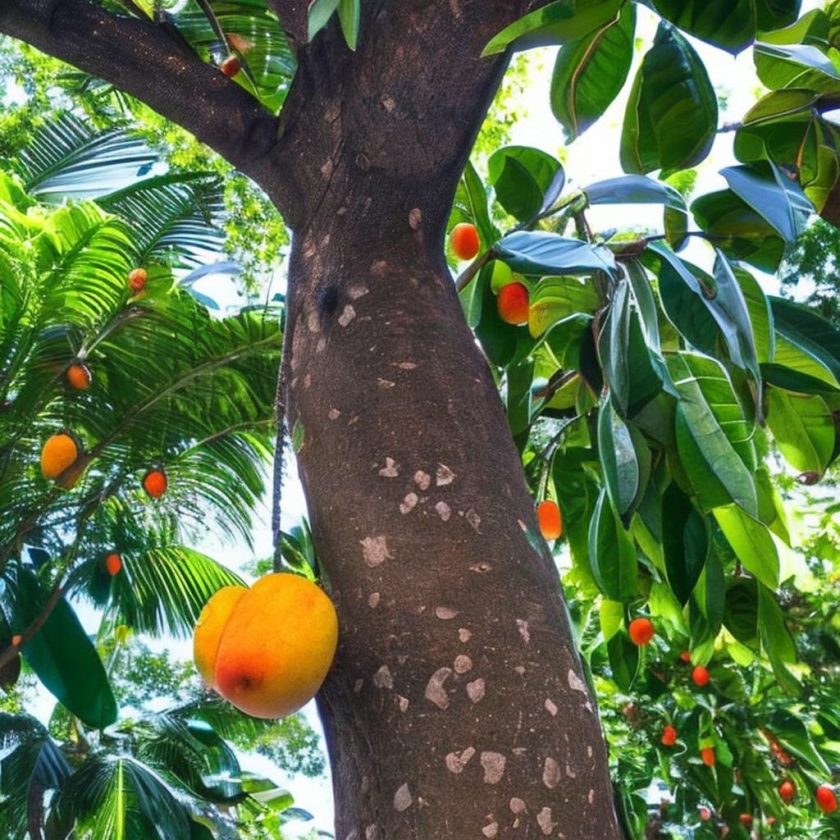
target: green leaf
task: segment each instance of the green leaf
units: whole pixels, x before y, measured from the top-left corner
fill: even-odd
[[[557,0],[526,15],[508,26],[494,37],[483,50],[482,57],[504,52],[510,45],[515,50],[522,50],[540,46],[569,43],[583,37],[608,21],[616,17],[623,0]]]
[[[496,150],[488,161],[489,182],[494,186],[497,199],[507,212],[522,221],[530,221],[553,203],[562,191],[565,179],[562,167],[554,157],[538,149],[524,146],[509,146]]]
[[[727,375],[720,363],[707,357],[689,353],[680,353],[668,358],[669,368],[680,397],[677,409],[677,448],[689,479],[707,510],[732,500],[750,515],[757,515],[757,497],[752,475],[756,465],[752,440],[753,429],[746,419]]]
[[[733,580],[729,583],[726,590],[724,616],[723,621],[728,631],[740,642],[747,644],[753,643],[758,637],[758,602],[757,581],[753,579],[740,577]]]
[[[657,169],[669,172],[690,167],[704,160],[712,146],[717,128],[718,110],[716,97],[704,65],[690,44],[670,25],[661,22],[652,48],[648,51],[636,76],[627,107],[621,141],[621,164],[626,172],[643,174]]]
[[[650,477],[650,452],[640,432],[623,420],[613,408],[611,400],[607,399],[601,403],[598,418],[598,439],[599,455],[603,469],[606,488],[614,508],[626,523],[643,497]]]
[[[804,231],[814,208],[797,183],[789,178],[776,166],[771,162],[749,166],[735,166],[726,168],[720,171],[734,193],[768,222],[773,229],[789,244],[794,243]]]
[[[716,637],[723,622],[725,609],[725,577],[722,565],[715,551],[711,550],[708,555],[703,570],[692,594],[695,602],[706,621],[710,636]],[[708,528],[708,523],[704,521],[704,527]]]
[[[769,301],[760,284],[753,274],[739,267],[734,267],[734,273],[746,305],[752,327],[752,332],[755,345],[755,355],[760,365],[772,362],[775,352],[775,332],[773,316]]]
[[[727,541],[744,568],[756,577],[762,583],[774,591],[779,585],[779,558],[775,544],[766,526],[747,515],[739,507],[731,506],[716,508],[713,514]]]
[[[626,3],[621,10],[618,20],[612,19],[584,38],[569,43],[559,51],[551,80],[551,105],[554,115],[564,128],[567,142],[571,143],[599,119],[620,92],[628,76],[632,61],[636,16],[634,4]]]
[[[663,16],[687,32],[699,38],[734,54],[739,53],[755,39],[757,29],[775,29],[793,23],[798,15],[801,0],[653,0],[654,7]]]
[[[617,519],[604,488],[598,498],[590,523],[589,534],[589,560],[594,580],[603,594],[614,601],[624,601],[636,596],[638,581],[638,564],[633,541]]]
[[[579,279],[573,276],[550,277],[546,275],[535,286],[529,298],[529,329],[532,336],[539,337],[555,324],[571,316],[581,313],[593,314],[601,305],[600,296],[591,279]]]
[[[698,513],[687,496],[672,483],[665,492],[662,499],[662,540],[665,564],[669,585],[683,607],[687,603],[699,580],[708,559],[711,547],[709,531],[705,518]]]
[[[304,443],[305,433],[304,426],[297,418],[292,428],[291,441],[292,447],[294,452],[297,453],[302,449]]]
[[[766,122],[774,122],[809,111],[820,100],[820,94],[804,89],[790,89],[788,90],[773,91],[763,97],[747,112],[742,121],[742,126],[750,126],[759,125]]]
[[[796,395],[771,386],[767,392],[767,422],[781,453],[792,467],[801,472],[814,472],[822,475],[830,462],[834,451],[836,436],[836,429],[833,414],[823,398],[817,395]]]
[[[494,243],[499,237],[498,232],[491,220],[488,208],[488,200],[484,185],[471,161],[468,161],[464,171],[462,182],[464,186],[471,216],[478,229],[480,241],[488,245]]]
[[[807,726],[797,715],[786,709],[778,708],[773,710],[767,721],[768,729],[787,751],[795,755],[824,778],[831,778],[831,769],[821,754],[815,747]]]
[[[785,88],[801,88],[832,95],[840,92],[840,73],[829,58],[815,46],[798,44],[786,45],[756,44],[754,52],[755,65],[759,79],[769,90],[777,90]]]
[[[495,253],[515,271],[525,274],[539,275],[550,274],[586,274],[596,271],[615,272],[616,268],[612,252],[602,246],[592,245],[577,239],[570,239],[546,232],[521,231],[506,235],[494,247]]]
[[[758,625],[762,648],[770,661],[774,675],[779,685],[785,693],[793,695],[800,693],[800,685],[786,666],[797,661],[796,647],[793,637],[786,625],[783,613],[774,594],[775,587],[766,587],[758,584]],[[804,744],[796,738],[797,747],[804,747]]]
[[[840,384],[840,332],[827,321],[805,306],[780,298],[770,298],[777,333],[783,340],[778,342],[775,362],[784,366],[791,367],[835,385]],[[811,363],[804,367],[791,359],[790,345],[806,357]],[[830,376],[824,375],[827,370]]]
[[[666,183],[641,175],[625,175],[596,182],[583,189],[590,205],[615,204],[661,204],[675,209],[686,210],[684,197],[673,187]]]
[[[310,0],[308,11],[308,40],[312,41],[319,31],[325,27],[338,8],[340,0]]]
[[[338,12],[340,24],[347,44],[351,50],[355,50],[357,46],[360,23],[361,11],[361,0],[340,0],[338,7]]]
[[[639,673],[640,659],[640,649],[630,641],[625,633],[619,633],[610,638],[607,644],[608,657],[613,679],[622,691],[629,691]]]
[[[69,711],[91,727],[104,728],[117,719],[117,707],[107,675],[97,652],[69,603],[62,596],[39,630],[22,648],[23,656],[43,684]],[[32,624],[47,602],[48,595],[32,572],[23,567],[19,567],[11,584],[14,599],[10,624],[16,633],[21,633]]]

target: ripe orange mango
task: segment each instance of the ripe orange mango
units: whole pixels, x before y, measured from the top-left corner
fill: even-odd
[[[314,696],[327,674],[336,650],[338,634],[337,616],[331,601],[318,586],[302,577],[287,573],[273,573],[260,578],[251,588],[225,587],[210,600],[199,618],[194,641],[195,662],[204,679],[237,708],[255,717],[276,718],[294,713]]]
[[[70,434],[60,433],[50,436],[43,446],[41,454],[41,469],[45,478],[54,479],[59,476],[75,462],[79,454],[79,450],[76,442]]]

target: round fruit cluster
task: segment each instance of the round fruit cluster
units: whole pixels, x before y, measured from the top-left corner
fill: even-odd
[[[332,602],[318,586],[305,578],[289,573],[272,573],[262,577],[249,588],[242,586],[226,586],[216,592],[204,607],[194,631],[194,662],[205,682],[238,709],[255,717],[276,718],[294,713],[313,697],[325,679],[335,654],[338,636],[338,621]]]

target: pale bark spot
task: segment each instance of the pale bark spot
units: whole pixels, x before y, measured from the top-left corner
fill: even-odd
[[[474,509],[470,508],[466,513],[465,516],[467,520],[473,529],[477,532],[479,532],[479,527],[481,522],[481,518]]]
[[[551,757],[546,757],[544,767],[542,779],[545,786],[550,789],[554,789],[559,785],[561,778],[561,770],[557,761]]]
[[[347,303],[338,319],[338,323],[343,327],[347,327],[357,315],[352,305],[348,304]]]
[[[401,695],[397,695],[400,710],[402,713],[406,712],[409,706],[409,699]]]
[[[357,679],[354,684],[354,693],[359,694],[361,691],[364,684],[364,679]]]
[[[454,667],[455,673],[461,675],[466,673],[472,669],[473,665],[471,658],[463,654],[456,657],[454,663]]]
[[[545,708],[549,713],[552,717],[556,716],[558,712],[558,707],[550,698],[546,698],[544,705]]]
[[[346,835],[345,840],[358,840],[359,834],[358,836],[358,831],[355,829],[350,832],[350,834]]]
[[[587,746],[587,754],[590,759],[593,755],[593,750],[591,745],[589,746]]]
[[[504,775],[506,763],[506,758],[503,754],[491,751],[483,751],[480,756],[480,762],[484,771],[484,782],[488,784],[496,784],[500,782]]]
[[[321,336],[318,340],[316,344],[316,353],[321,354],[326,348],[327,342],[325,338]]]
[[[335,420],[339,418],[341,413],[337,408],[331,408],[328,413],[328,418],[331,420]]]
[[[382,378],[378,378],[377,381],[378,387],[386,390],[395,387],[395,382],[393,381]]]
[[[369,595],[368,600],[368,604],[370,608],[376,608],[380,602],[381,597],[379,592],[374,592]]]
[[[412,230],[419,230],[422,225],[422,211],[418,208],[413,208],[409,213],[408,221]]]
[[[445,689],[444,685],[446,681],[452,674],[452,668],[444,667],[439,669],[433,674],[428,683],[425,690],[425,698],[441,709],[447,709],[450,703],[450,699]]]
[[[374,686],[380,689],[387,689],[389,690],[393,688],[393,676],[388,666],[387,665],[383,665],[375,672],[373,679]]]
[[[396,107],[396,103],[392,96],[386,94],[381,100],[384,107],[389,113],[394,111]]]
[[[575,672],[574,670],[570,669],[568,673],[568,684],[572,690],[581,692],[585,694],[587,693],[586,685],[582,681]]]
[[[473,564],[469,567],[471,571],[479,573],[486,573],[492,571],[492,565],[486,561],[482,561],[477,563]]]
[[[477,703],[481,701],[485,695],[485,682],[483,678],[479,678],[466,685],[466,693],[473,704]]]
[[[394,796],[393,804],[395,809],[399,812],[404,811],[411,806],[413,799],[407,783],[405,783],[399,787]]]
[[[419,498],[415,492],[409,492],[400,504],[399,509],[403,515],[407,514],[416,506],[419,501]]]
[[[556,824],[552,818],[552,813],[551,809],[544,806],[537,816],[537,822],[543,834],[547,836],[551,834]]]
[[[450,484],[456,479],[456,474],[447,466],[445,464],[439,463],[436,472],[436,486],[445,486]]]
[[[416,363],[408,361],[405,362],[395,363],[396,367],[402,370],[415,370],[418,366]]]
[[[527,645],[530,641],[530,634],[528,621],[521,619],[516,619],[517,627],[521,636]]]
[[[452,608],[443,606],[439,606],[435,608],[435,614],[438,619],[444,620],[448,620],[452,619],[457,616],[458,612]]]
[[[473,747],[469,747],[459,753],[457,752],[450,752],[445,758],[446,765],[449,771],[456,774],[460,774],[476,752]]]
[[[320,325],[318,313],[316,310],[311,310],[307,316],[307,327],[310,332],[315,333],[320,332]]]
[[[587,798],[590,805],[594,805],[596,797],[596,793],[594,789],[590,789]]]
[[[459,639],[462,643],[466,643],[471,637],[472,633],[468,629],[464,628],[459,628],[458,633]]]
[[[399,476],[399,464],[393,459],[389,457],[386,457],[385,462],[385,467],[379,470],[379,476],[390,478]]]
[[[524,675],[525,671],[526,670],[524,666],[520,665],[516,666],[515,665],[514,671],[521,676]]]
[[[440,501],[435,504],[435,509],[439,516],[443,522],[447,522],[451,517],[451,508],[445,501]]]
[[[354,301],[368,294],[369,293],[369,289],[363,285],[356,285],[348,287],[347,296]]]
[[[379,836],[379,832],[377,824],[370,824],[365,830],[365,840],[378,840]]]
[[[304,377],[303,381],[303,385],[304,389],[308,389],[311,385],[311,375],[307,373]]]
[[[520,814],[525,812],[527,807],[525,801],[517,797],[513,797],[510,801],[509,806],[511,811],[515,814]]]
[[[360,541],[363,549],[363,557],[365,564],[372,568],[380,565],[387,559],[394,559],[387,545],[387,538],[383,535],[368,537]]]
[[[387,260],[378,259],[373,261],[371,265],[371,271],[373,275],[381,277],[385,274],[388,268]]]
[[[490,838],[495,838],[498,834],[499,826],[497,822],[492,822],[482,828],[482,833],[485,837]]]
[[[414,475],[414,481],[421,490],[426,490],[430,486],[431,478],[429,474],[422,470],[417,470]]]
[[[566,774],[569,778],[576,778],[576,772],[567,761],[565,770]]]

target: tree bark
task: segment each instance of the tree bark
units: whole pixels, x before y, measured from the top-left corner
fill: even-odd
[[[537,529],[532,502],[490,372],[464,320],[443,253],[443,235],[457,181],[507,60],[479,56],[490,37],[537,3],[516,0],[365,0],[358,51],[348,51],[334,23],[310,44],[302,44],[302,0],[269,0],[285,19],[300,65],[279,121],[277,143],[265,145],[275,128],[238,105],[234,152],[281,209],[294,232],[287,317],[285,399],[320,563],[339,612],[341,637],[336,662],[319,698],[334,772],[338,840],[425,840],[493,837],[619,840],[605,752],[594,700],[585,684],[553,564]],[[25,8],[45,8],[56,0],[7,0],[16,11],[0,14],[0,29],[27,38]],[[31,39],[56,53],[68,49],[46,15]],[[220,151],[225,147],[208,116],[184,113],[183,125],[193,122]],[[152,102],[169,94],[145,90],[146,81],[134,79],[134,92]],[[76,24],[72,35],[84,60],[84,37]],[[213,78],[214,96],[227,97],[224,82]],[[247,149],[247,137],[260,138],[254,155]],[[154,42],[144,23],[135,36]],[[89,64],[112,73],[96,55]],[[81,0],[62,0],[55,8],[67,8]]]

